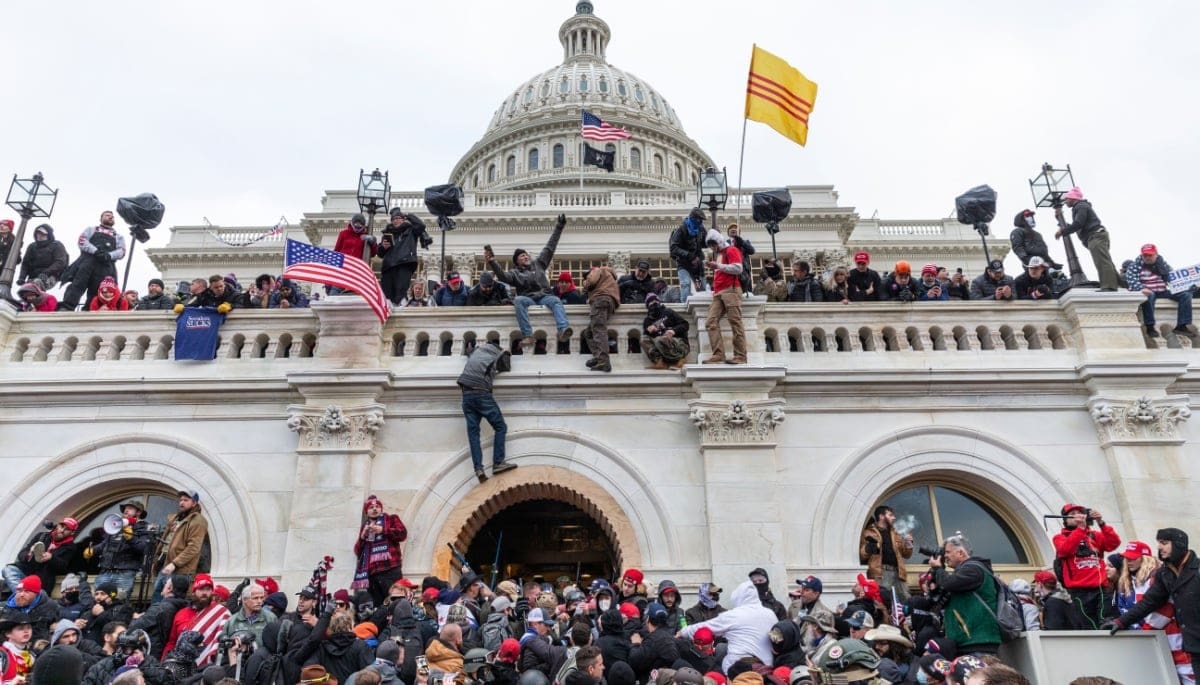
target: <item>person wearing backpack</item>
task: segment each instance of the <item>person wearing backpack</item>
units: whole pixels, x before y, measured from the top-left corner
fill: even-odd
[[[1096,630],[1105,620],[1104,607],[1112,601],[1111,593],[1105,591],[1106,573],[1104,555],[1117,549],[1122,541],[1113,528],[1105,523],[1101,512],[1073,503],[1066,503],[1061,510],[1064,528],[1052,539],[1056,552],[1055,570],[1057,576],[1072,598],[1072,628],[1076,630]]]
[[[990,560],[973,555],[968,540],[963,535],[955,535],[946,539],[943,546],[943,556],[930,559],[930,565],[934,570],[934,579],[938,588],[948,596],[943,612],[943,620],[946,636],[954,640],[958,646],[960,654],[996,654],[1002,641],[1000,626],[995,614],[998,590],[991,568]]]

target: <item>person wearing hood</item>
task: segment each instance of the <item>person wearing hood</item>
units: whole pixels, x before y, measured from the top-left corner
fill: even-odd
[[[269,301],[269,307],[273,309],[308,308],[310,305],[308,296],[299,289],[294,281],[287,279],[280,279],[278,290],[270,294]]]
[[[696,604],[686,610],[685,615],[686,624],[690,625],[704,622],[713,619],[727,610],[720,604],[720,596],[723,588],[712,582],[706,582],[699,585],[698,600]]]
[[[1192,664],[1200,664],[1200,560],[1189,548],[1189,539],[1187,533],[1177,528],[1165,528],[1157,531],[1156,536],[1158,559],[1163,563],[1154,574],[1153,581],[1140,600],[1132,608],[1102,626],[1112,634],[1143,621],[1152,613],[1162,608],[1169,602],[1173,604],[1175,620],[1181,629],[1183,649],[1190,657]]]
[[[89,300],[88,311],[128,311],[130,306],[127,299],[122,296],[114,277],[105,277],[99,285],[97,295]]]
[[[783,620],[787,618],[787,609],[781,602],[776,599],[771,590],[769,584],[769,577],[765,569],[760,567],[751,571],[748,576],[753,583],[759,595],[762,605],[766,608],[771,610],[776,616],[778,620]]]
[[[608,322],[620,304],[620,295],[615,273],[609,266],[593,266],[585,279],[584,286],[586,301],[589,306],[589,333],[588,342],[592,357],[585,365],[593,371],[612,372],[609,355]],[[569,272],[562,272],[569,278]],[[560,275],[560,286],[563,281]]]
[[[381,646],[391,642],[403,647],[403,660],[398,666],[400,680],[406,683],[416,682],[416,658],[424,654],[424,647],[427,641],[424,636],[421,626],[416,619],[413,606],[408,599],[399,599],[392,605],[391,621],[380,633]],[[437,632],[432,632],[429,638],[430,640]]]
[[[1075,233],[1090,253],[1099,278],[1101,292],[1115,292],[1120,284],[1120,277],[1110,255],[1110,241],[1108,233],[1088,200],[1084,199],[1083,191],[1077,187],[1073,187],[1063,195],[1064,202],[1072,211],[1072,220],[1069,225],[1064,221],[1062,205],[1055,207],[1055,214],[1060,228],[1055,234],[1056,239]]]
[[[944,555],[930,559],[936,585],[948,597],[943,612],[943,620],[946,636],[954,640],[962,653],[979,653],[996,654],[1001,642],[1000,630],[994,611],[998,590],[989,559],[973,556],[968,540],[963,535],[955,535],[946,539],[943,545]]]
[[[115,281],[117,274],[115,263],[125,257],[125,239],[115,230],[115,215],[110,211],[104,211],[100,216],[100,221],[98,225],[86,228],[81,234],[78,240],[80,255],[62,274],[62,281],[70,281],[70,286],[65,290],[60,308],[73,311],[77,306],[82,295],[86,291],[88,303],[95,299],[105,278],[111,278]]]
[[[587,304],[589,295],[577,288],[572,275],[569,271],[560,271],[553,294],[558,297],[564,305],[578,305]]]
[[[808,663],[803,647],[800,627],[794,620],[786,619],[777,622],[770,630],[768,636],[771,643],[773,656],[773,665],[777,667],[782,666],[790,668]]]
[[[50,290],[56,285],[67,267],[69,260],[65,246],[54,237],[54,229],[48,224],[41,224],[34,231],[34,241],[27,246],[17,281],[19,283],[35,282],[42,290]]]
[[[89,665],[85,653],[73,646],[64,644],[51,647],[37,657],[31,672],[29,682],[38,685],[78,685],[82,682],[85,671]]]
[[[499,281],[512,287],[516,293],[513,299],[517,322],[523,336],[522,345],[527,352],[531,354],[535,343],[532,326],[528,316],[528,310],[531,306],[540,305],[550,309],[555,322],[559,342],[566,342],[572,335],[562,301],[555,295],[546,275],[554,256],[558,243],[566,224],[566,215],[560,214],[557,218],[555,226],[545,246],[535,260],[523,247],[514,250],[511,269],[505,270],[499,265],[490,249],[485,250],[485,259],[488,267]]]
[[[52,312],[57,310],[58,300],[44,290],[37,281],[32,281],[20,286],[17,291],[17,296],[20,303],[20,310],[26,312]]]
[[[703,210],[698,207],[692,209],[682,223],[671,234],[669,240],[669,251],[677,269],[680,287],[680,302],[686,303],[693,291],[706,291],[704,276],[704,251],[706,236],[704,225],[705,216]]]
[[[652,602],[646,608],[646,636],[636,633],[631,636],[632,647],[629,655],[628,662],[638,676],[639,682],[647,682],[650,674],[653,670],[671,667],[679,657],[678,647],[674,635],[677,629],[670,622],[670,615],[666,607],[658,602]]]
[[[689,323],[676,312],[666,307],[653,292],[646,296],[647,314],[643,321],[643,331],[645,335],[642,341],[642,350],[649,364],[647,368],[661,370],[682,368],[687,362],[690,346],[688,341]]]
[[[278,621],[267,625],[264,629],[261,641],[246,660],[243,668],[242,681],[243,685],[273,685],[284,661],[279,640],[282,621]],[[284,682],[295,682],[286,680]]]
[[[383,641],[375,651],[375,661],[364,670],[372,671],[380,675],[380,685],[404,685],[397,671],[398,666],[405,655],[399,645],[393,641]],[[359,673],[355,673],[342,685],[354,685],[357,681]]]
[[[340,682],[344,682],[354,673],[372,664],[374,660],[370,648],[354,634],[354,621],[353,612],[349,610],[338,610],[321,617],[304,643],[304,647],[295,653],[295,657],[301,659],[304,666],[320,665]]]
[[[1113,528],[1105,523],[1101,512],[1078,504],[1068,503],[1060,509],[1064,527],[1053,539],[1057,562],[1061,564],[1063,585],[1071,595],[1073,611],[1072,622],[1075,630],[1096,630],[1104,620],[1103,612],[1107,603],[1111,603],[1111,594],[1105,592],[1103,588],[1107,580],[1104,555],[1117,549],[1120,545],[1120,538]]]
[[[601,650],[605,663],[611,665],[618,662],[628,662],[632,644],[624,631],[625,617],[617,608],[613,607],[600,613],[598,620],[599,634],[596,644]]]
[[[156,310],[172,310],[177,302],[174,296],[166,293],[164,282],[158,278],[154,278],[149,280],[147,287],[148,294],[137,301],[134,309],[139,311]]]
[[[418,265],[417,246],[427,249],[434,241],[428,234],[424,222],[414,214],[406,213],[398,206],[390,210],[390,224],[383,229],[377,253],[382,259],[381,285],[385,295],[394,306],[400,306],[410,286],[411,281]]]
[[[681,596],[673,580],[663,580],[658,584],[657,601],[666,608],[668,616],[666,625],[674,632],[687,625],[684,615],[684,610],[681,605]]]
[[[1039,257],[1052,269],[1061,270],[1063,265],[1053,260],[1048,253],[1048,247],[1043,237],[1036,229],[1036,222],[1035,211],[1025,208],[1014,217],[1014,229],[1010,234],[1010,242],[1013,254],[1027,267],[1032,257]]]
[[[467,301],[467,306],[496,306],[511,305],[512,301],[508,296],[506,287],[496,282],[495,275],[489,271],[485,271],[479,274],[479,282],[468,292]]]
[[[1033,591],[1032,585],[1026,579],[1018,578],[1009,583],[1009,588],[1018,598],[1020,602],[1026,631],[1040,631],[1040,612]]]
[[[706,328],[712,353],[703,363],[708,364],[718,363],[747,364],[747,344],[742,317],[742,291],[739,277],[742,272],[742,256],[739,250],[726,242],[718,231],[709,229],[705,242],[714,254],[714,259],[706,262],[706,266],[714,271],[713,286],[713,298],[707,312]],[[733,359],[726,359],[721,323],[722,318],[728,318],[732,333]]]
[[[369,263],[371,258],[377,254],[377,242],[375,236],[371,235],[367,223],[367,219],[362,213],[355,213],[344,229],[340,231],[335,241],[334,251],[341,253],[348,258],[363,260]],[[344,293],[345,289],[328,285],[328,294],[334,295]]]
[[[755,657],[767,665],[773,664],[773,653],[768,633],[778,620],[773,611],[763,606],[754,583],[748,579],[736,587],[731,596],[732,608],[709,620],[688,626],[681,631],[679,636],[692,639],[700,628],[708,628],[716,638],[724,637],[729,645],[721,665],[723,671],[727,671],[735,662],[744,657]]]
[[[363,520],[360,533],[354,547],[357,564],[351,588],[357,590],[368,590],[376,606],[382,605],[392,585],[403,576],[402,566],[403,558],[400,546],[407,538],[408,532],[404,523],[397,514],[386,514],[381,500],[374,495],[370,495],[363,503]]]
[[[480,634],[483,648],[492,651],[498,650],[503,641],[514,636],[512,625],[513,602],[506,596],[497,596],[490,605],[491,609],[486,620],[480,630]]]
[[[129,631],[143,630],[149,638],[151,647],[165,645],[169,638],[176,613],[188,605],[187,595],[190,585],[187,575],[175,574],[170,576],[165,587],[170,595],[164,595],[160,601],[154,603],[140,616],[131,622],[128,627]]]

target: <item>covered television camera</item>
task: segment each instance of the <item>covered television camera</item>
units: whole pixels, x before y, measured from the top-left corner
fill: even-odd
[[[130,225],[130,231],[139,242],[145,242],[149,240],[148,230],[157,227],[161,222],[166,208],[153,193],[144,193],[133,197],[120,198],[117,203],[117,213],[124,221]]]
[[[989,231],[988,224],[995,218],[997,193],[989,186],[982,185],[972,188],[956,198],[955,202],[958,222],[972,226],[983,236],[988,235]]]
[[[752,197],[752,205],[753,221],[766,224],[766,230],[773,235],[779,231],[779,223],[788,217],[792,203],[790,191],[785,188],[755,192]]]

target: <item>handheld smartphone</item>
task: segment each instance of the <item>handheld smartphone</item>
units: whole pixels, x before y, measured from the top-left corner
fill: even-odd
[[[427,660],[423,654],[416,657],[415,661],[417,668],[417,674],[424,676],[429,676],[429,668]]]
[[[492,248],[490,244],[483,246],[485,258],[490,259],[494,259],[494,253]]]
[[[961,267],[957,267],[959,268],[956,268],[956,272],[961,275],[962,273],[963,275],[963,270]]]

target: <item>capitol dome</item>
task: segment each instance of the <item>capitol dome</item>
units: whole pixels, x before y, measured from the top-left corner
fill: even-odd
[[[715,164],[684,131],[675,111],[662,95],[641,78],[607,63],[606,50],[611,34],[608,24],[594,15],[591,1],[583,0],[576,4],[576,14],[561,24],[558,37],[563,47],[563,62],[521,83],[499,106],[482,138],[455,164],[450,180],[468,190],[523,190],[541,187],[563,187],[580,183],[581,175],[586,187],[671,188],[694,188],[700,171]],[[584,109],[633,135],[627,140],[590,143],[592,147],[615,152],[614,172],[581,164],[581,119]]]

